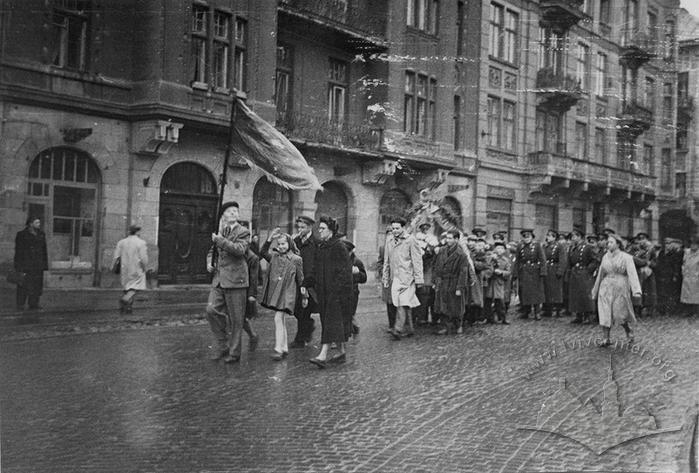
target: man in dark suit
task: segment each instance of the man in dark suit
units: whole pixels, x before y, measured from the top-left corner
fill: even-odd
[[[207,260],[207,271],[214,273],[206,314],[217,343],[216,349],[211,358],[215,360],[222,358],[229,364],[240,360],[244,316],[246,307],[247,291],[250,282],[246,256],[249,245],[250,232],[238,223],[239,207],[236,202],[227,202],[222,206],[220,215],[218,233],[212,233],[212,241],[214,245]],[[212,258],[215,250],[216,258]]]
[[[313,332],[315,329],[315,324],[311,314],[318,311],[317,304],[317,296],[314,288],[315,280],[314,262],[315,258],[316,248],[318,242],[312,232],[312,228],[315,223],[313,219],[307,216],[299,216],[296,220],[295,225],[297,230],[293,237],[294,242],[299,250],[302,259],[304,279],[301,286],[306,288],[308,292],[308,302],[304,308],[303,298],[298,295],[294,314],[297,319],[297,333],[293,341],[290,345],[291,348],[304,348],[311,340]]]
[[[30,310],[39,310],[39,299],[43,289],[43,272],[48,269],[47,247],[45,235],[41,228],[41,221],[38,217],[30,216],[26,222],[26,227],[16,234],[15,243],[14,268],[25,275],[23,283],[17,285],[16,300],[18,310],[23,310],[26,301]]]

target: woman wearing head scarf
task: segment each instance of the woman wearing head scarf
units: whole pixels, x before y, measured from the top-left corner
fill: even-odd
[[[345,344],[351,334],[352,315],[351,310],[352,284],[352,267],[346,246],[338,236],[338,228],[336,220],[330,217],[324,216],[319,219],[318,230],[320,239],[315,256],[316,288],[318,299],[318,306],[322,328],[321,343],[321,351],[316,357],[308,360],[320,368],[326,368],[329,363],[342,363],[346,361]],[[337,345],[340,353],[328,360],[328,352],[332,342]]]
[[[623,245],[620,238],[614,234],[610,234],[607,239],[607,251],[603,256],[592,292],[592,298],[597,300],[599,323],[602,328],[604,336],[602,346],[610,345],[610,334],[611,328],[614,323],[622,325],[629,341],[633,342],[633,332],[629,324],[636,321],[634,314],[634,306],[632,300],[632,296],[640,302],[642,292],[633,257],[623,251]]]

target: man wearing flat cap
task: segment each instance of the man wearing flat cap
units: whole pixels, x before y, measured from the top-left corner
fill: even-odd
[[[211,235],[213,246],[207,258],[207,269],[213,276],[206,312],[211,329],[216,339],[216,346],[211,358],[215,360],[223,358],[226,363],[239,362],[241,354],[242,336],[247,297],[247,290],[250,283],[248,266],[246,257],[249,246],[250,232],[238,222],[240,208],[236,202],[226,202],[220,207],[218,232]]]
[[[119,301],[120,312],[129,314],[132,313],[133,302],[137,291],[147,289],[146,268],[148,264],[147,247],[146,242],[140,238],[139,234],[141,227],[132,223],[129,228],[129,236],[123,239],[118,242],[114,254],[114,260],[113,267],[119,266],[120,281],[123,289],[123,294]]]
[[[560,317],[563,301],[563,278],[567,269],[567,253],[564,247],[558,240],[558,232],[550,228],[546,234],[543,248],[546,259],[547,271],[544,281],[544,285],[545,301],[542,315],[549,317],[553,315]]]
[[[538,312],[539,306],[545,302],[544,282],[547,272],[546,258],[542,247],[540,243],[534,240],[534,233],[533,229],[524,229],[520,232],[522,239],[517,250],[517,255],[515,263],[515,273],[519,282],[520,312],[520,318],[527,319],[532,311],[536,321],[541,319]]]
[[[311,314],[318,311],[317,304],[317,296],[315,288],[315,257],[318,241],[313,234],[312,229],[315,222],[311,217],[303,215],[297,217],[295,223],[296,231],[293,236],[293,240],[299,250],[302,259],[304,279],[300,287],[306,287],[308,294],[308,302],[304,308],[303,299],[298,293],[296,300],[296,306],[294,314],[297,319],[297,332],[293,341],[290,345],[291,348],[303,348],[311,341],[313,332],[315,328],[315,323]]]
[[[593,245],[586,243],[585,237],[579,229],[574,229],[571,233],[571,246],[568,253],[569,264],[568,281],[568,309],[576,318],[570,323],[580,324],[588,321],[594,309],[594,304],[592,299],[589,295],[594,285],[594,274],[598,266]]]

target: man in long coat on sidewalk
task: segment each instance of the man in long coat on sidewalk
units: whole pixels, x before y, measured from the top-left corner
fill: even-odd
[[[546,259],[547,271],[544,281],[545,299],[543,315],[560,317],[560,313],[564,299],[563,295],[564,277],[568,263],[567,253],[563,244],[558,241],[558,232],[554,230],[549,229],[546,235],[545,242],[543,246]]]
[[[515,266],[515,273],[518,279],[519,285],[520,309],[520,318],[526,319],[533,310],[535,320],[540,320],[539,311],[539,306],[545,302],[544,285],[543,281],[547,273],[546,260],[543,249],[540,243],[534,240],[534,233],[533,229],[523,229],[520,233],[523,238],[518,248]]]
[[[584,239],[585,237],[580,230],[574,229],[571,233],[571,245],[568,255],[569,270],[568,275],[569,280],[568,291],[568,310],[576,317],[571,323],[578,324],[588,320],[591,314],[595,309],[593,300],[589,296],[595,280],[594,275],[598,265],[595,255],[593,246],[587,243]]]
[[[443,326],[437,333],[441,335],[454,332],[460,325],[461,317],[465,310],[467,297],[468,271],[469,264],[466,255],[458,243],[460,235],[459,230],[447,230],[446,235],[446,244],[440,250],[436,257],[433,267],[433,281],[435,292],[434,312],[440,316],[440,322]]]
[[[314,287],[315,283],[315,255],[318,242],[317,238],[312,234],[312,228],[315,223],[313,219],[307,216],[299,216],[296,220],[296,227],[297,231],[293,237],[293,240],[299,250],[303,263],[303,269],[304,279],[301,286],[307,288],[308,298],[308,302],[304,308],[302,296],[298,292],[296,299],[296,306],[294,314],[297,320],[297,332],[293,342],[290,344],[290,348],[304,348],[311,340],[313,332],[315,328],[315,324],[311,314],[318,312],[317,301],[317,294]]]

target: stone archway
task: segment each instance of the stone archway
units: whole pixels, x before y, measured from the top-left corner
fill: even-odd
[[[217,187],[214,178],[208,170],[199,164],[191,162],[180,162],[167,169],[162,178],[160,188],[160,199],[158,241],[159,253],[158,278],[161,284],[181,284],[206,283],[211,279],[206,269],[206,257],[211,244],[211,235],[217,204]]]

